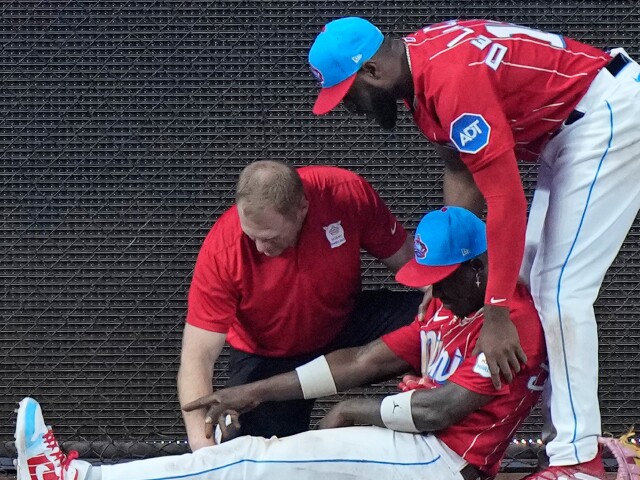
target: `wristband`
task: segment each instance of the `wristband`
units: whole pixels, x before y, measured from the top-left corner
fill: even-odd
[[[416,427],[412,416],[411,407],[411,398],[415,390],[412,390],[398,394],[385,397],[382,402],[380,408],[380,412],[382,421],[387,428],[392,430],[404,432],[417,433],[421,432]]]
[[[296,372],[298,376],[304,399],[313,399],[336,394],[337,390],[334,379],[327,361],[324,355],[296,368]]]

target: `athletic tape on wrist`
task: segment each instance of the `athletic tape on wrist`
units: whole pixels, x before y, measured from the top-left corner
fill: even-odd
[[[296,368],[296,372],[298,376],[304,399],[313,399],[336,394],[337,391],[334,379],[325,356],[321,356],[309,362]]]
[[[385,397],[382,402],[380,408],[380,412],[382,420],[385,426],[391,430],[414,433],[420,432],[416,427],[412,416],[411,407],[411,398],[415,390],[411,390],[398,394]]]

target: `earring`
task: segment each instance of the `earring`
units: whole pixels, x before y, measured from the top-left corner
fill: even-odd
[[[478,289],[479,287],[480,289],[480,283],[481,285],[480,278],[480,273],[478,272],[476,272],[476,279],[475,283]]]

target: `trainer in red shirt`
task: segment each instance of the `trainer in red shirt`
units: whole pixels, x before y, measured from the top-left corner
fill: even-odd
[[[425,216],[418,226],[414,239],[415,257],[396,274],[398,282],[414,287],[433,285],[433,299],[427,308],[425,317],[384,336],[364,347],[336,351],[312,361],[289,373],[239,387],[221,390],[186,407],[190,409],[210,406],[209,416],[215,418],[228,409],[243,412],[264,401],[318,397],[409,371],[418,372],[420,376],[405,376],[401,387],[405,392],[382,400],[358,398],[339,403],[321,422],[321,429],[363,424],[375,425],[399,431],[417,433],[432,432],[436,439],[447,447],[441,450],[447,455],[451,478],[460,478],[457,472],[461,470],[463,478],[477,478],[479,470],[489,476],[495,475],[505,451],[514,433],[538,400],[547,375],[543,330],[532,299],[524,286],[518,285],[513,293],[509,307],[512,320],[519,334],[528,340],[524,346],[527,360],[510,384],[503,384],[499,390],[494,389],[484,354],[472,355],[484,321],[483,306],[488,272],[485,224],[471,212],[460,207],[446,207]],[[363,445],[367,442],[367,433],[363,430]],[[322,458],[321,449],[315,453]]]
[[[412,320],[422,299],[421,292],[361,291],[360,262],[361,248],[380,259],[394,273],[412,256],[411,242],[403,228],[378,195],[364,179],[354,173],[334,167],[305,167],[297,170],[278,162],[262,161],[251,164],[240,174],[235,205],[220,217],[205,239],[196,263],[189,293],[187,321],[184,333],[178,386],[181,405],[212,392],[213,367],[226,341],[231,347],[228,385],[238,385],[290,370],[321,353],[340,347],[361,345]],[[290,435],[308,429],[313,402],[306,401],[264,405],[242,418],[244,433],[269,437]],[[212,443],[205,436],[204,411],[183,414],[192,450]]]

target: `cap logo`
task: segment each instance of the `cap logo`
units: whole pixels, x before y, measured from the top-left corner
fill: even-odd
[[[416,235],[414,241],[414,251],[416,259],[424,259],[426,256],[428,252],[428,248],[422,241],[419,235]]]
[[[323,85],[324,83],[324,77],[321,71],[316,68],[312,66],[310,66],[311,71],[313,75],[320,84]]]
[[[462,248],[461,251],[462,256],[466,256],[465,257],[469,255],[470,254],[470,250],[466,248]]]
[[[362,54],[358,54],[356,55],[351,57],[354,63],[359,63],[362,58]]]

